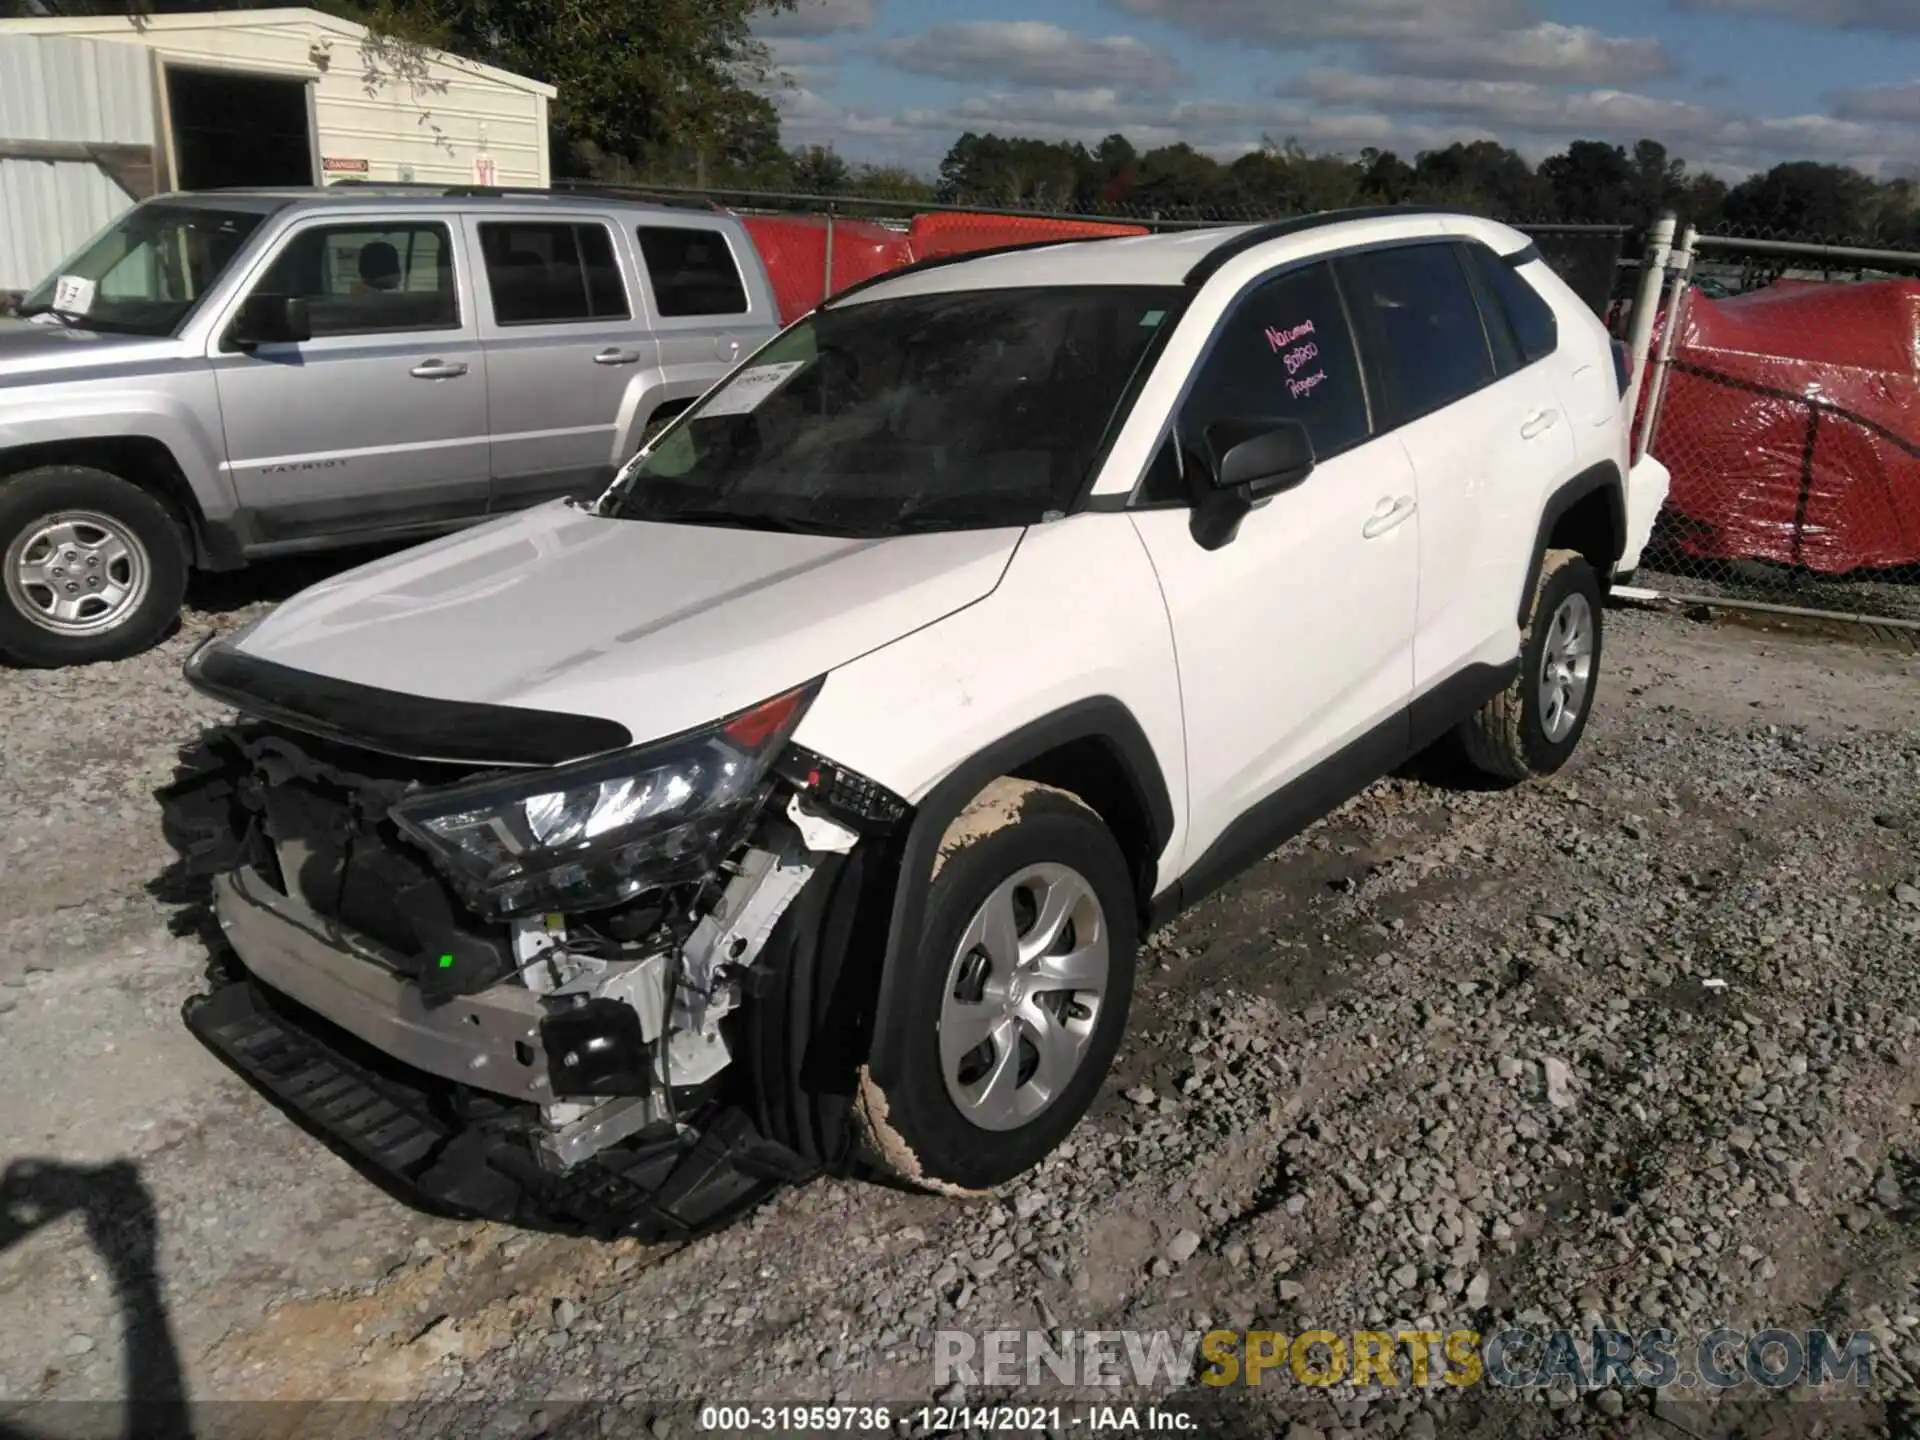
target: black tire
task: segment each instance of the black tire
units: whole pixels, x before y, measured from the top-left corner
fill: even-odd
[[[1125,1030],[1138,938],[1136,902],[1127,862],[1111,833],[1093,812],[1073,798],[1041,787],[1024,787],[999,802],[999,813],[946,847],[927,891],[921,945],[895,959],[907,969],[888,983],[875,1019],[873,1047],[855,1103],[869,1159],[909,1182],[937,1190],[979,1192],[1003,1184],[1038,1163],[1064,1139],[1092,1105]],[[994,892],[1032,866],[1064,867],[1098,904],[1107,944],[1105,987],[1091,1015],[1072,1020],[1087,1027],[1077,1061],[1041,1108],[1009,1128],[983,1128],[962,1111],[949,1090],[941,1054],[941,1022],[948,984],[968,925]],[[1019,1090],[1034,1083],[1028,1065],[1038,1057],[1023,1037],[1014,1053]],[[1063,990],[1044,1002],[1057,1020],[1068,1014]]]
[[[145,651],[165,635],[178,617],[188,575],[188,556],[181,532],[167,509],[150,494],[106,471],[80,466],[54,466],[25,472],[0,482],[0,638],[0,653],[19,664],[48,668],[124,658]],[[76,528],[70,533],[101,548],[76,543],[74,567],[55,581],[50,573],[22,574],[37,554],[60,560],[62,552],[47,550],[49,528],[70,521]],[[50,584],[108,587],[91,598],[83,587],[78,596],[87,609],[63,626],[45,612],[56,596]],[[107,602],[115,577],[126,579],[131,593],[118,613]],[[106,570],[89,568],[89,562],[105,562]]]
[[[1603,635],[1601,590],[1596,572],[1582,556],[1571,550],[1550,550],[1544,558],[1523,643],[1520,670],[1512,684],[1462,724],[1455,734],[1468,763],[1492,778],[1514,782],[1556,773],[1571,757],[1585,732],[1600,679]],[[1542,698],[1543,670],[1555,621],[1582,600],[1591,625],[1588,670],[1569,726],[1554,725]]]

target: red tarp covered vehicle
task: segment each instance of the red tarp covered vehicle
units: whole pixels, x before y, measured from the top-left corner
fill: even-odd
[[[1673,370],[1652,451],[1672,471],[1672,489],[1663,527],[1680,552],[1701,559],[1760,559],[1828,574],[1920,564],[1920,282],[1890,281],[1853,284],[1787,283],[1726,300],[1690,299],[1673,354]]]

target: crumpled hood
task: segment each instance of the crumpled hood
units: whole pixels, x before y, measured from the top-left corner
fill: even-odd
[[[994,590],[1023,532],[1019,527],[862,540],[608,519],[556,501],[345,572],[292,597],[243,636],[239,652],[338,680],[435,699],[500,704],[613,719],[642,741],[697,726],[775,695],[971,604]]]

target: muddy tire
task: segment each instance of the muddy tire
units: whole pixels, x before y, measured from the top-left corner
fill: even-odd
[[[84,466],[54,466],[23,473],[0,482],[0,653],[18,664],[48,668],[129,657],[149,648],[166,634],[177,618],[187,579],[188,557],[182,535],[169,512],[153,496],[113,474]]]
[[[1461,725],[1455,735],[1468,762],[1489,777],[1514,782],[1557,772],[1571,757],[1586,729],[1601,670],[1602,602],[1598,578],[1589,563],[1575,551],[1550,550],[1544,559],[1522,648],[1520,671],[1512,684]]]
[[[940,1190],[978,1192],[1001,1185],[1037,1164],[1071,1132],[1098,1094],[1126,1026],[1138,936],[1135,898],[1126,861],[1113,836],[1093,812],[1069,795],[1038,787],[1020,787],[989,803],[1000,808],[982,824],[959,823],[959,839],[944,845],[928,890],[919,946],[893,963],[906,967],[885,988],[856,1104],[867,1157],[909,1183]]]

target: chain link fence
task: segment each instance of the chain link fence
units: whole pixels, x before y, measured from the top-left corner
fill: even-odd
[[[1783,606],[1835,615],[1920,622],[1920,269],[1920,253],[1751,233],[1683,236],[1669,261],[1637,423],[1638,444],[1670,469],[1673,488],[1635,582],[1663,593]]]

